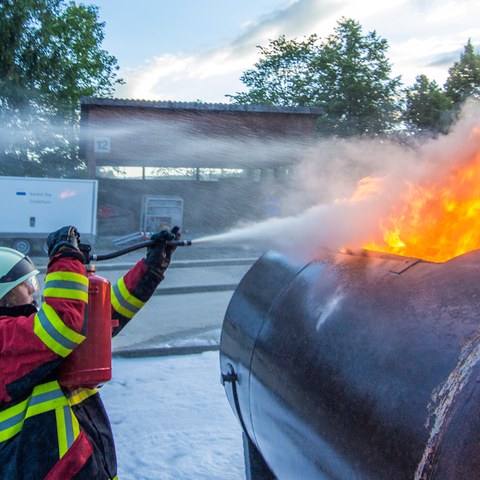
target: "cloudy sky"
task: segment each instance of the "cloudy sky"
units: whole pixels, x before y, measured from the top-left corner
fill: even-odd
[[[116,91],[116,97],[135,99],[220,102],[229,103],[225,95],[243,91],[243,85],[239,80],[242,72],[252,67],[258,58],[258,45],[266,46],[270,40],[281,36],[300,39],[314,33],[324,38],[331,34],[340,18],[345,17],[359,21],[365,33],[375,30],[379,36],[387,40],[390,46],[388,55],[393,67],[393,75],[401,75],[404,85],[412,84],[417,74],[423,74],[443,85],[448,73],[448,68],[458,59],[469,38],[478,50],[480,46],[480,2],[475,0],[212,0],[84,0],[99,7],[100,19],[106,23],[104,48],[117,58],[121,67],[120,75],[127,83]]]

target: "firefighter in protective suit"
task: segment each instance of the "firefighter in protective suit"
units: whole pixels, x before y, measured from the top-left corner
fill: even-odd
[[[78,247],[79,235],[74,227],[64,227],[49,235],[47,241],[49,260],[45,280],[44,301],[38,312],[35,304],[36,276],[39,272],[28,257],[12,249],[0,247],[0,480],[112,480],[117,478],[116,456],[113,437],[108,418],[97,389],[80,389],[72,392],[61,388],[57,380],[59,365],[85,338],[88,283],[82,254]],[[155,242],[145,257],[112,286],[112,318],[119,320],[119,325],[112,334],[117,334],[132,318],[151,296],[163,278],[174,249],[166,245],[168,241],[180,237],[167,231],[155,234],[152,238]]]

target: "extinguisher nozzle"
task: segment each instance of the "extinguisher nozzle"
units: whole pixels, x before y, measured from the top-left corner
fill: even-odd
[[[176,240],[172,241],[169,241],[167,242],[167,246],[173,247],[184,246],[190,246],[192,245],[192,241],[188,240]]]

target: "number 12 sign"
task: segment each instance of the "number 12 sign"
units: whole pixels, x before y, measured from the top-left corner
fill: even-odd
[[[110,153],[110,137],[95,137],[94,140],[94,153]]]

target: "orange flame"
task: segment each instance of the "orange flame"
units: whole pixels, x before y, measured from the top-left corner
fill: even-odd
[[[383,239],[379,241],[371,240],[363,246],[367,249],[397,254],[437,262],[442,262],[467,252],[480,248],[480,151],[476,151],[460,166],[451,169],[449,173],[440,178],[436,171],[436,178],[426,180],[418,184],[406,183],[406,189],[400,202],[391,207],[387,216],[381,219],[379,225]],[[480,130],[476,129],[471,133],[478,134]]]

